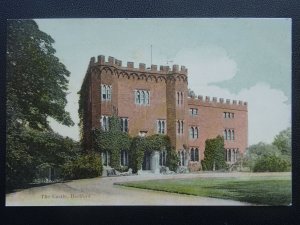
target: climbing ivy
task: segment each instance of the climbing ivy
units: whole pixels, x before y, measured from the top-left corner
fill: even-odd
[[[89,147],[87,145],[85,136],[87,135],[89,135],[84,133],[84,118],[87,118],[87,112],[85,109],[85,107],[87,103],[88,95],[87,90],[87,86],[88,84],[86,78],[82,84],[80,91],[76,94],[79,94],[79,100],[78,102],[79,106],[78,111],[79,119],[79,123],[78,123],[80,131],[80,142],[83,149],[85,150]]]
[[[108,131],[104,131],[100,128],[101,129],[94,129],[93,132],[94,149],[99,152],[101,152],[108,151],[111,155],[110,161],[111,163],[111,167],[115,168],[116,170],[120,169],[120,154],[121,150],[129,150],[131,141],[131,139],[128,134],[121,131],[120,126],[120,122],[118,117],[114,115],[114,116],[110,117],[109,122],[109,129]]]
[[[202,165],[204,170],[217,170],[222,169],[226,167],[226,164],[224,154],[224,138],[220,136],[218,136],[215,138],[206,140],[205,145],[204,160],[202,161]]]
[[[169,137],[165,135],[164,135],[157,134],[146,137],[140,137],[138,136],[133,138],[131,144],[130,148],[129,161],[129,165],[133,170],[134,174],[135,173],[141,168],[145,152],[151,153],[151,152],[155,151],[159,151],[165,149],[167,152],[167,165],[170,169],[174,171],[177,168],[178,164],[178,157],[175,151],[171,146],[170,138]]]

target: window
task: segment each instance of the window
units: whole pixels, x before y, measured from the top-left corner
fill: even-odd
[[[235,140],[235,133],[234,129],[225,129],[224,132],[224,140]]]
[[[161,134],[165,134],[166,128],[165,130],[166,122],[165,120],[157,120],[157,133]]]
[[[110,152],[106,151],[105,151],[103,152],[102,153],[102,162],[103,166],[110,166],[110,156],[111,156]]]
[[[121,150],[121,158],[120,156],[121,162],[121,166],[128,166],[128,161],[129,163],[128,156],[128,151],[124,150]]]
[[[145,97],[145,92],[143,91],[141,91],[141,97],[140,104],[145,104],[145,99],[146,95]]]
[[[183,120],[178,120],[177,123],[177,134],[183,134],[183,128],[184,124]]]
[[[107,131],[109,130],[109,116],[102,116],[100,122],[101,122],[101,126],[102,130]]]
[[[179,165],[181,166],[185,166],[185,150],[181,150],[178,152],[179,160],[180,158]]]
[[[184,99],[184,93],[182,92],[177,92],[177,97],[176,95],[177,100],[176,98],[177,102],[177,105],[183,105]]]
[[[181,105],[183,105],[183,92],[181,92]]]
[[[190,127],[190,131],[189,135],[191,139],[197,139],[198,137],[198,127]]]
[[[128,133],[128,118],[120,118],[121,127],[121,131],[124,132]]]
[[[162,166],[166,166],[166,162],[167,152],[164,150],[160,151],[159,165]]]
[[[226,118],[233,119],[234,117],[234,113],[230,112],[223,112],[223,117]]]
[[[195,128],[195,133],[194,137],[197,138],[198,138],[198,127]]]
[[[181,134],[183,134],[183,121],[181,121]]]
[[[109,85],[102,84],[101,87],[101,97],[102,101],[110,101],[111,99],[112,87]]]
[[[194,137],[194,128],[192,127],[190,127],[190,135],[189,135],[192,140]]]
[[[140,91],[136,91],[135,94],[135,102],[136,104],[140,104]]]
[[[197,148],[191,148],[190,152],[191,156],[191,161],[199,161],[199,149]]]
[[[190,108],[189,111],[191,116],[197,116],[198,114],[198,109],[196,108]]]
[[[231,130],[228,130],[228,131],[227,135],[228,133],[227,140],[231,140]]]
[[[140,105],[149,105],[150,103],[150,92],[146,90],[135,90],[135,104]]]
[[[145,104],[148,104],[149,106],[149,91],[146,91],[145,94]]]
[[[233,163],[237,162],[239,153],[239,151],[236,147],[235,149],[225,149],[225,158],[226,162]]]

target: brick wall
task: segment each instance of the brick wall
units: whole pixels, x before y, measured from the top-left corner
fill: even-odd
[[[91,94],[89,103],[85,107],[88,116],[84,119],[86,123],[84,130],[86,139],[90,140],[88,133],[92,128],[99,128],[101,115],[111,116],[115,108],[119,117],[127,117],[129,121],[128,126],[130,135],[134,136],[138,135],[140,131],[147,131],[147,135],[151,135],[157,133],[156,122],[159,118],[167,121],[166,132],[176,150],[180,150],[184,148],[197,147],[200,151],[200,160],[204,158],[205,140],[209,138],[214,138],[218,135],[223,135],[224,129],[234,129],[235,133],[235,140],[225,141],[225,148],[238,148],[242,154],[247,146],[248,129],[247,112],[247,104],[243,102],[218,100],[215,98],[211,99],[208,97],[188,98],[187,70],[183,65],[179,71],[179,67],[175,64],[171,69],[167,66],[160,66],[159,71],[156,65],[151,65],[151,68],[146,68],[145,64],[140,63],[138,68],[134,68],[134,63],[128,62],[126,67],[122,66],[122,61],[109,57],[107,63],[104,56],[98,56],[97,62],[92,58],[89,65],[85,80],[88,84],[86,90]],[[137,105],[135,102],[135,90],[145,90],[150,92],[150,105]],[[111,85],[112,89],[112,97],[111,101],[101,101],[101,84]],[[192,125],[199,128],[199,139],[189,139],[189,129]],[[183,134],[178,135],[176,124],[177,120],[184,121]],[[189,116],[189,108],[198,108],[198,116]],[[177,104],[177,91],[183,94],[183,104]],[[228,112],[234,113],[234,119],[224,118],[223,113]],[[192,163],[193,170],[197,170],[197,163]]]

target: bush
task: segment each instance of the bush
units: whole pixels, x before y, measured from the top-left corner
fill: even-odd
[[[268,155],[270,156],[263,157],[256,162],[253,169],[254,172],[283,172],[288,170],[288,163],[283,159],[275,155]]]
[[[204,160],[201,161],[203,170],[219,170],[224,169],[226,168],[226,164],[224,156],[224,141],[223,137],[219,136],[216,136],[218,137],[212,139],[208,139],[205,141],[205,145]]]
[[[168,151],[167,152],[167,165],[171,171],[176,171],[178,167],[179,159],[178,155],[174,148],[172,148]]]
[[[102,174],[102,165],[101,158],[99,154],[93,152],[89,152],[89,153],[78,156],[74,161],[70,161],[66,163],[62,166],[62,175],[64,179],[74,179],[91,178],[99,176],[103,175]]]

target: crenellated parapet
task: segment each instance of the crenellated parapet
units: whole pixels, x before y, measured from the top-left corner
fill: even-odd
[[[215,107],[225,108],[229,109],[242,110],[247,110],[248,103],[240,100],[233,100],[221,98],[206,96],[199,95],[195,97],[189,97],[188,100],[188,104],[191,105],[197,105]]]
[[[137,68],[135,67],[134,62],[127,62],[126,66],[122,66],[122,61],[110,56],[106,60],[104,55],[99,55],[97,58],[93,57],[90,60],[89,66],[88,70],[92,70],[101,75],[102,70],[109,71],[114,75],[118,76],[127,77],[129,80],[132,76],[133,79],[137,77],[138,79],[146,77],[146,80],[151,78],[153,78],[157,81],[161,81],[163,80],[167,82],[167,80],[171,80],[175,81],[178,80],[182,81],[187,82],[187,77],[188,71],[186,67],[184,66],[179,67],[179,65],[173,65],[172,67],[161,65],[159,67],[156,65],[152,65],[148,67],[143,63],[139,63]]]

